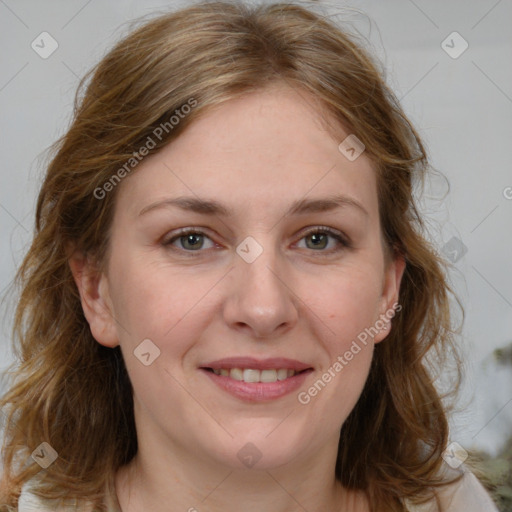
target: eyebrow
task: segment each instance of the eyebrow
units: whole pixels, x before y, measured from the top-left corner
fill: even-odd
[[[139,216],[156,209],[170,206],[174,206],[184,210],[207,215],[216,215],[229,217],[234,215],[233,210],[213,199],[202,199],[197,197],[187,196],[181,196],[174,198],[167,198],[151,204],[145,207],[140,211]],[[354,207],[361,212],[368,216],[367,210],[355,199],[345,195],[336,194],[320,198],[296,200],[292,203],[285,215],[297,215],[309,213],[317,213],[329,211],[339,208],[349,206]]]

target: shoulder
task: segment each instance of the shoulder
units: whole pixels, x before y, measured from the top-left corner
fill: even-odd
[[[85,501],[79,501],[75,499],[67,500],[64,504],[62,500],[50,500],[39,497],[36,492],[37,479],[26,482],[22,488],[18,503],[18,508],[12,512],[93,512],[94,506],[91,502]],[[113,512],[121,512],[115,493],[107,484],[105,488],[106,495],[105,502],[106,510]]]
[[[24,486],[18,501],[18,507],[17,512],[33,512],[37,511],[42,512],[50,512],[52,509],[50,503],[32,494],[28,488]]]
[[[497,507],[483,486],[473,473],[466,468],[462,468],[464,475],[459,481],[440,489],[437,493],[442,512],[499,512]],[[409,512],[438,512],[437,503],[430,502],[422,505],[414,505],[406,503]]]
[[[37,496],[34,491],[32,482],[28,482],[23,487],[18,502],[18,507],[17,512],[63,512],[71,509],[68,507],[59,506],[54,500],[46,500]]]
[[[83,504],[81,505],[77,504],[76,500],[64,504],[59,500],[50,500],[39,497],[35,492],[33,482],[27,482],[23,487],[18,502],[17,512],[91,512],[91,507]]]

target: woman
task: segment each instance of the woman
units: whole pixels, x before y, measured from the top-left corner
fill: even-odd
[[[14,381],[2,403],[9,413],[4,451],[3,504],[21,510],[189,510],[337,511],[494,510],[492,502],[474,476],[463,466],[444,462],[448,436],[446,415],[424,355],[430,350],[442,355],[453,349],[446,282],[441,261],[424,238],[411,190],[428,168],[422,143],[368,56],[343,31],[315,13],[287,3],[253,8],[222,2],[201,4],[149,21],[118,44],[96,68],[83,96],[78,100],[73,125],[57,145],[37,202],[35,238],[18,276],[22,289],[14,326],[22,357]]]

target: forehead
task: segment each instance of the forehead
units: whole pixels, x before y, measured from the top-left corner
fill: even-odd
[[[338,139],[321,119],[326,113],[309,93],[282,86],[277,86],[230,100],[208,111],[197,119],[174,141],[141,163],[136,171],[123,182],[121,200],[133,215],[137,213],[151,200],[180,195],[208,197],[216,196],[234,208],[244,210],[253,205],[263,215],[265,208],[278,204],[291,203],[299,199],[337,193],[353,195],[370,210],[376,208],[376,178],[371,162],[364,153],[354,161],[350,161],[339,151],[338,144],[350,134],[340,126]]]

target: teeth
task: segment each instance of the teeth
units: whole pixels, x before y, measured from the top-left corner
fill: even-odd
[[[281,381],[281,380],[285,380],[288,376],[288,370],[286,369],[279,369],[277,372],[277,379]]]
[[[243,381],[252,383],[259,382],[260,380],[261,373],[259,370],[251,369],[244,369],[243,372]]]
[[[260,380],[262,382],[276,382],[279,378],[279,371],[281,370],[275,370],[269,369],[271,370],[263,370],[261,371]]]
[[[213,372],[217,375],[231,378],[238,381],[243,381],[249,383],[256,383],[261,382],[266,383],[270,383],[278,381],[282,381],[299,373],[292,369],[288,369],[284,368],[280,369],[268,369],[264,370],[232,368],[233,369],[213,369]]]
[[[230,370],[230,377],[235,380],[242,381],[243,379],[243,370],[242,370],[238,368],[234,368]]]

